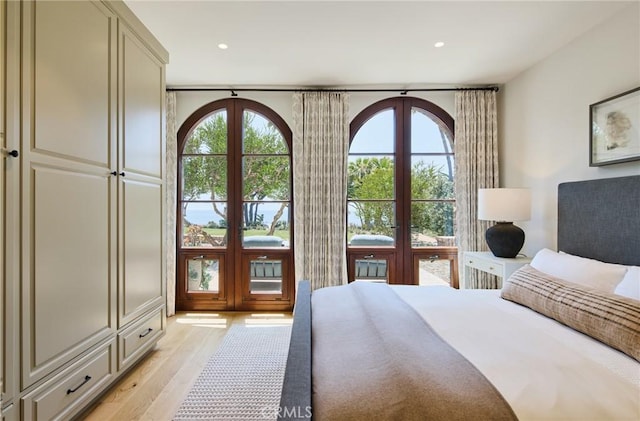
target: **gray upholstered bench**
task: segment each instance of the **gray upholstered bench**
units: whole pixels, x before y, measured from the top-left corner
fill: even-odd
[[[284,243],[283,239],[279,237],[270,235],[257,235],[253,236],[245,236],[243,239],[243,247],[248,248],[261,248],[278,247],[282,247]]]

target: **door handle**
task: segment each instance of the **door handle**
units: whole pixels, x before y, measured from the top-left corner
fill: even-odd
[[[3,152],[6,156],[16,158],[20,155],[19,154],[18,150],[10,150],[2,149],[2,154]]]

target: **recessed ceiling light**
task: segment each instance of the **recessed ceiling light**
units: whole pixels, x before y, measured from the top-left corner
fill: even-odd
[[[228,45],[224,43],[220,43],[219,45],[218,43],[218,48],[222,49],[224,50],[228,48]]]
[[[443,47],[445,45],[444,42],[441,41],[434,43],[434,47],[439,48]]]

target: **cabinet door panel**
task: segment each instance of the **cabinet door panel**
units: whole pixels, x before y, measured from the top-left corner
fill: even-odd
[[[164,98],[162,94],[164,87],[164,81],[163,66],[126,27],[123,27],[120,37],[120,53],[123,76],[122,83],[122,167],[125,172],[134,172],[155,177],[162,177],[163,147],[162,139],[163,111]]]
[[[30,210],[24,219],[25,227],[23,232],[31,247],[24,247],[23,252],[27,258],[23,267],[25,279],[30,281],[24,284],[23,318],[26,331],[23,335],[25,349],[24,360],[24,382],[28,385],[60,364],[74,357],[80,348],[97,342],[113,332],[110,323],[110,284],[113,271],[111,260],[112,239],[111,180],[108,176],[72,171],[33,163],[30,175],[31,192],[26,198],[26,209]]]
[[[125,179],[122,183],[122,206],[121,227],[124,230],[121,235],[120,286],[120,327],[126,324],[152,307],[162,303],[162,275],[163,249],[162,245],[163,237],[161,185],[147,182],[129,180]]]
[[[32,65],[34,96],[33,110],[34,116],[34,134],[31,146],[39,151],[107,167],[111,166],[110,134],[112,130],[111,109],[115,93],[111,54],[115,38],[112,34],[112,17],[102,5],[89,2],[43,2],[33,2],[35,16],[33,33],[34,53]],[[86,51],[91,54],[77,54]]]

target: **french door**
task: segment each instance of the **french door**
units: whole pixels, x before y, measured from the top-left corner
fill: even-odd
[[[210,103],[197,110],[187,119],[178,132],[179,156],[178,172],[177,249],[177,275],[176,308],[180,310],[289,310],[293,304],[293,253],[290,245],[293,235],[291,191],[291,132],[284,120],[268,107],[250,100],[231,98]]]
[[[455,207],[454,184],[453,120],[448,113],[434,104],[418,98],[398,97],[377,102],[364,110],[352,120],[348,168],[349,176],[348,190],[347,243],[349,281],[357,280],[420,285],[445,284],[458,287],[457,249],[454,235]]]

